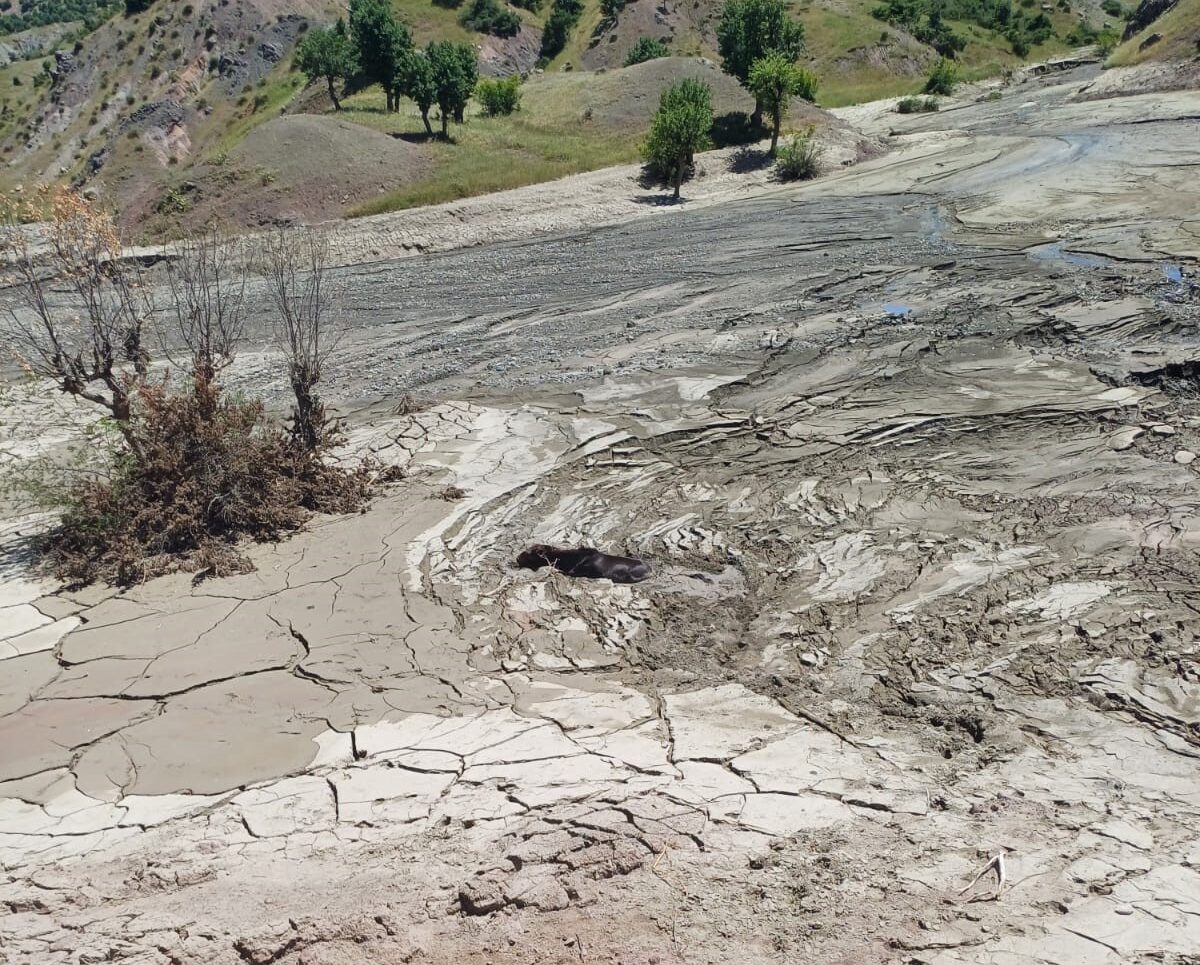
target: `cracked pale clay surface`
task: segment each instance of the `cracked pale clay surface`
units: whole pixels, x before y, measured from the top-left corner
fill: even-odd
[[[44,520],[9,517],[0,536],[0,962],[164,965],[395,963],[898,963],[1016,965],[1195,964],[1200,946],[1200,666],[1197,661],[1200,405],[1196,92],[1090,96],[1094,66],[1020,81],[986,102],[965,97],[932,116],[904,118],[870,106],[843,115],[890,150],[814,182],[585,229],[338,269],[349,336],[329,389],[350,423],[344,458],[373,457],[408,470],[359,516],[321,519],[281,545],[249,548],[256,571],[223,579],[161,578],[127,590],[64,590],[31,575],[27,542]],[[585,544],[649,560],[656,575],[632,587],[512,568],[513,556],[530,543]],[[35,387],[14,386],[5,404],[4,458],[17,461],[68,441],[73,420]],[[276,398],[265,354],[246,352],[236,377]],[[993,873],[962,890],[999,853],[1006,873],[1002,892]],[[425,402],[413,415],[394,414],[404,391]]]

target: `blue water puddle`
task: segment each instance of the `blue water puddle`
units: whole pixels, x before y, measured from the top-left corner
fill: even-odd
[[[912,307],[901,303],[888,302],[883,304],[884,311],[889,317],[896,318],[902,318],[913,314],[914,310]]]
[[[1034,260],[1046,262],[1057,262],[1083,268],[1096,269],[1107,267],[1115,264],[1112,260],[1101,256],[1066,250],[1058,243],[1030,247],[1026,252]]]
[[[1179,265],[1169,264],[1164,264],[1162,268],[1165,278],[1170,282],[1177,284],[1182,284],[1183,280],[1183,274],[1182,269]]]

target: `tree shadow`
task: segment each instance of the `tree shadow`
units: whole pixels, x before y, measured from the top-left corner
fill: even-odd
[[[404,141],[408,143],[419,144],[441,140],[440,132],[436,131],[432,134],[430,134],[422,130],[422,131],[389,132],[389,136],[395,139]]]
[[[662,186],[664,182],[661,176],[648,165],[644,165],[636,180],[639,187],[647,190]]]
[[[41,542],[53,526],[53,519],[49,514],[39,515],[30,518],[27,530],[5,535],[0,541],[0,580],[9,581],[26,578],[36,569]]]
[[[752,124],[749,114],[743,111],[730,111],[715,118],[711,131],[711,137],[715,147],[727,147],[744,145],[754,143],[765,137],[768,132],[760,125]]]
[[[735,153],[730,162],[729,169],[731,173],[744,174],[762,170],[770,166],[774,160],[766,149],[743,148]]]
[[[666,207],[680,205],[686,202],[686,198],[674,198],[669,188],[663,188],[662,193],[647,194],[634,196],[632,199],[634,203],[647,206],[660,207]]]

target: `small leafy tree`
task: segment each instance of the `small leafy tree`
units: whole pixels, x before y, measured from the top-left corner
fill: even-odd
[[[426,55],[430,65],[436,100],[441,114],[442,138],[448,139],[448,120],[452,115],[457,123],[462,123],[466,106],[475,88],[478,78],[475,50],[471,45],[449,41],[434,41],[427,46]]]
[[[427,134],[433,136],[433,131],[429,118],[429,111],[437,101],[437,90],[430,61],[423,50],[410,49],[399,59],[394,86],[400,95],[407,96],[415,102],[420,112]]]
[[[521,94],[521,79],[519,75],[512,75],[502,79],[480,81],[475,90],[475,96],[481,105],[486,116],[510,115],[519,109]]]
[[[673,187],[673,198],[679,199],[682,180],[693,163],[694,154],[709,145],[713,118],[710,87],[696,79],[686,79],[666,89],[663,93],[646,142],[643,147],[643,155],[648,165]]]
[[[665,43],[658,39],[644,36],[638,39],[628,53],[624,62],[624,66],[630,66],[668,56],[669,52]]]
[[[349,77],[355,72],[356,66],[354,46],[348,34],[345,21],[340,18],[332,29],[317,28],[308,30],[298,48],[295,63],[297,68],[306,75],[309,84],[322,79],[326,81],[329,95],[336,111],[342,109],[335,85]]]
[[[957,71],[954,63],[943,57],[934,67],[929,76],[924,87],[924,92],[928,94],[946,96],[950,96],[957,81]]]
[[[797,60],[804,45],[804,26],[790,18],[784,0],[726,0],[717,29],[718,48],[722,61],[722,69],[746,86],[753,62],[773,53],[785,54],[791,62]],[[762,105],[757,101],[751,120],[754,125],[761,125]]]
[[[772,133],[770,155],[775,156],[783,119],[792,97],[799,96],[811,102],[815,97],[817,83],[814,75],[792,62],[786,54],[774,53],[755,61],[752,66],[749,77],[748,86],[756,101],[771,115]]]
[[[357,66],[356,85],[362,87],[378,83],[385,88],[387,112],[396,110],[396,89],[394,85],[399,61],[412,46],[411,35],[406,25],[396,19],[389,0],[350,0],[349,13],[349,27],[354,46]]]

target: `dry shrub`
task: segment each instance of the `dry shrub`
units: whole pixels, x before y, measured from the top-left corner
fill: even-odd
[[[349,470],[326,464],[320,451],[298,445],[290,433],[266,419],[262,403],[224,395],[216,385],[198,383],[185,393],[171,393],[161,384],[144,385],[137,391],[136,416],[129,425],[136,438],[136,459],[123,446],[104,471],[73,484],[60,526],[45,539],[43,564],[57,577],[78,584],[100,579],[123,586],[172,571],[198,571],[198,576],[228,574],[250,568],[238,546],[239,540],[276,540],[301,528],[312,512],[349,512],[361,508],[369,494],[372,479],[368,467]]]

